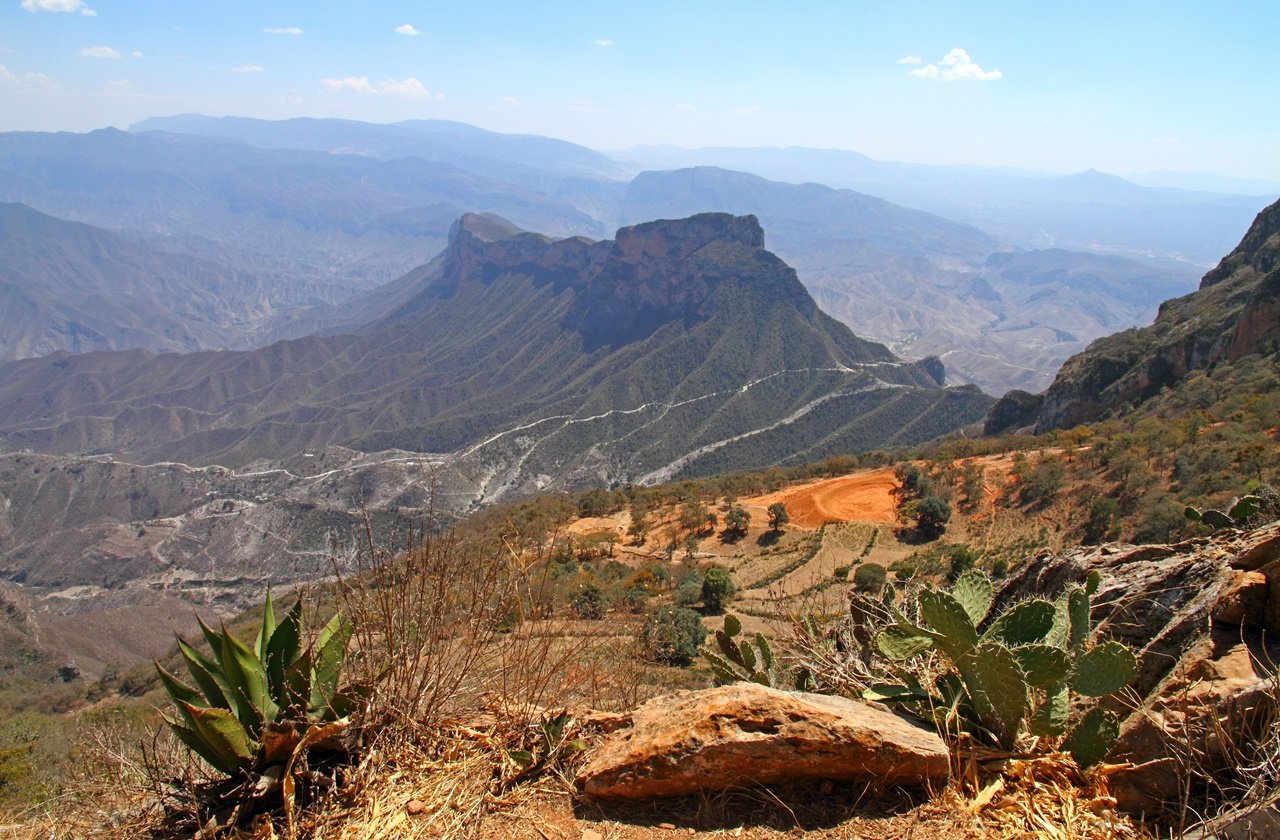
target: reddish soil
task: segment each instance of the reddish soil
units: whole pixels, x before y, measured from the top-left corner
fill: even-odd
[[[792,525],[808,528],[816,528],[829,521],[852,521],[890,524],[894,521],[894,503],[893,492],[898,485],[891,467],[801,484],[774,493],[742,500],[749,508],[760,508],[762,513],[771,504],[781,501],[785,504]]]

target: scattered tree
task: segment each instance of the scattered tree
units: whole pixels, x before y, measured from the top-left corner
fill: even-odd
[[[711,567],[704,576],[701,591],[701,599],[704,606],[709,612],[720,612],[736,590],[733,580],[727,571],[719,567]]]
[[[666,664],[683,666],[691,663],[706,638],[706,632],[698,613],[688,608],[660,605],[650,612],[642,630],[641,639],[642,645],[647,654],[656,661]]]
[[[770,530],[776,533],[780,531],[783,525],[787,524],[790,520],[784,503],[780,502],[775,502],[767,507],[769,526]]]

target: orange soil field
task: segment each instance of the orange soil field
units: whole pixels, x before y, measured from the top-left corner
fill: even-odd
[[[743,499],[744,505],[764,511],[769,505],[779,501],[785,504],[791,523],[801,527],[816,528],[828,521],[852,521],[890,524],[894,522],[894,498],[892,494],[897,485],[892,467],[806,483],[765,495]]]

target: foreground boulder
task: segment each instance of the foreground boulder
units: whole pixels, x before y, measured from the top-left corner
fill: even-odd
[[[1189,794],[1211,800],[1232,800],[1234,787],[1247,782],[1240,770],[1267,736],[1267,727],[1276,712],[1277,691],[1269,670],[1280,656],[1280,522],[1250,531],[1230,530],[1172,545],[1136,546],[1119,544],[1074,548],[1060,555],[1030,560],[1005,583],[997,597],[1005,605],[1031,595],[1053,597],[1069,584],[1082,581],[1092,569],[1101,573],[1101,586],[1093,600],[1099,633],[1128,643],[1139,655],[1140,669],[1130,688],[1135,696],[1115,710],[1128,713],[1109,761],[1130,765],[1110,772],[1109,783],[1121,809],[1176,825],[1186,818],[1180,798]]]
[[[753,783],[766,784],[808,779],[862,780],[890,784],[920,786],[943,782],[949,774],[949,752],[937,734],[924,730],[881,708],[845,698],[781,691],[748,682],[706,690],[686,692],[649,701],[633,712],[631,726],[612,733],[600,745],[576,780],[580,790],[593,797],[636,799],[687,794]]]

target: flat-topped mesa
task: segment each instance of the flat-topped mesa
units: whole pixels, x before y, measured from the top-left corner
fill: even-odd
[[[706,212],[686,219],[648,222],[619,230],[613,243],[599,243],[608,249],[602,264],[591,275],[566,324],[583,335],[588,350],[640,340],[668,322],[681,321],[688,327],[707,319],[721,306],[730,305],[734,295],[748,293],[758,301],[786,300],[810,318],[817,308],[792,269],[764,248],[764,233],[755,217]]]

